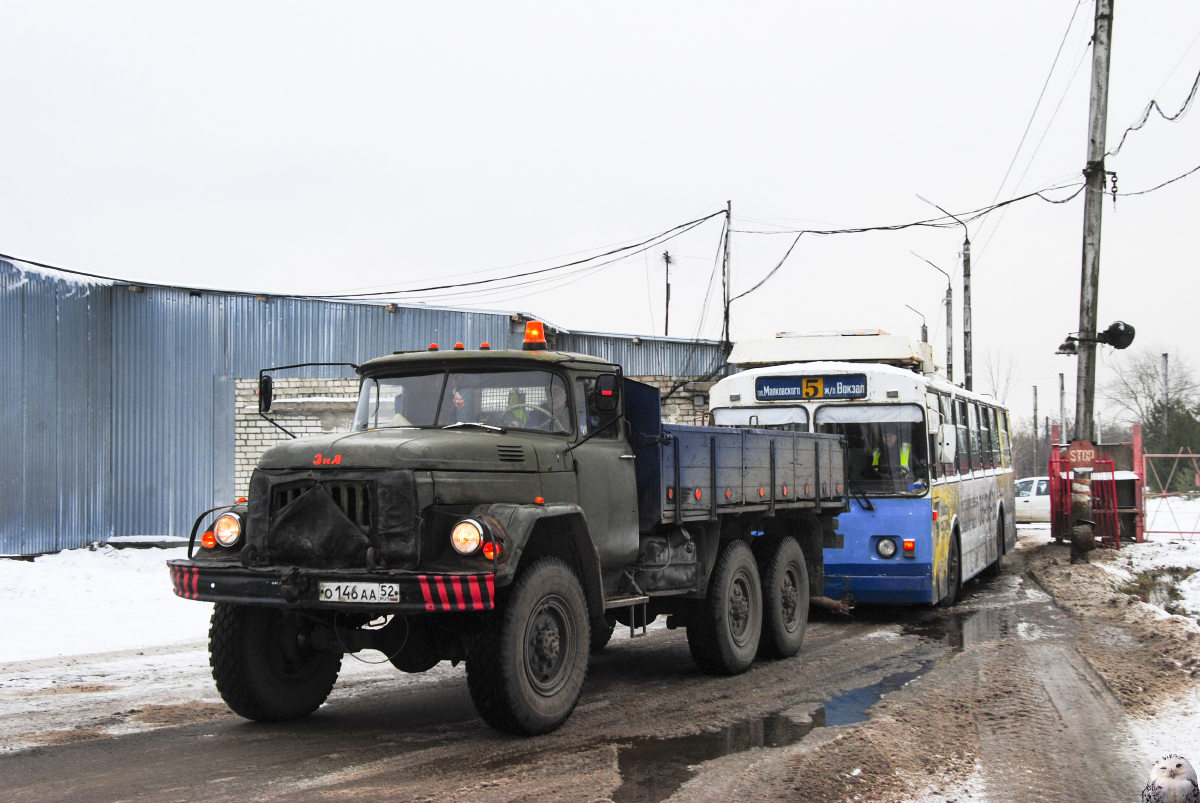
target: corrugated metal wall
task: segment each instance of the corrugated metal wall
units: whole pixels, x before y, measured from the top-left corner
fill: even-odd
[[[713,371],[724,363],[720,342],[700,342],[648,337],[619,336],[596,333],[560,333],[555,340],[557,350],[590,354],[621,365],[628,376],[701,376]]]
[[[9,263],[0,260],[0,455],[4,455],[0,469],[0,554],[33,554],[78,546],[105,539],[111,534],[113,477],[111,469],[112,354],[111,288],[66,282],[34,274],[22,274]]]
[[[524,326],[507,314],[403,306],[390,313],[383,306],[244,295],[149,287],[138,293],[123,285],[87,285],[26,272],[0,259],[0,454],[4,455],[0,484],[6,516],[0,516],[0,554],[31,554],[81,546],[116,535],[186,535],[196,514],[233,496],[233,379],[257,376],[259,368],[308,361],[359,362],[397,350],[425,348],[430,342],[517,346]],[[721,363],[720,345],[653,338],[560,332],[555,347],[599,356],[621,364],[628,375],[701,375]],[[349,368],[309,368],[280,375],[353,376]]]

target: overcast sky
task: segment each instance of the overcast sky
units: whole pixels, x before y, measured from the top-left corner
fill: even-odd
[[[1019,0],[1006,3],[931,2],[498,4],[124,3],[0,2],[0,252],[76,269],[147,281],[285,293],[318,293],[474,279],[550,266],[648,236],[734,204],[733,293],[750,288],[775,265],[793,238],[740,231],[889,225],[937,215],[916,193],[956,213],[1079,178],[1085,161],[1093,4],[1071,0]],[[916,251],[955,275],[955,326],[961,324],[960,228],[802,238],[778,275],[733,306],[734,339],[818,329],[875,328],[917,336],[922,312],[944,357],[944,277],[909,253]],[[1057,407],[1057,372],[1066,372],[1072,400],[1076,360],[1052,353],[1078,322],[1083,198],[1060,206],[1030,199],[972,225],[976,389],[986,389],[986,356],[1009,357],[1019,366],[1008,403],[1027,416],[1032,385],[1041,387],[1043,413]],[[716,218],[666,245],[595,271],[516,291],[420,297],[430,303],[524,310],[571,329],[662,334],[663,249],[673,253],[671,335],[719,337],[719,287],[701,310],[718,252],[721,222]],[[1099,320],[1123,319],[1138,328],[1136,348],[1196,349],[1199,173],[1153,194],[1105,203]],[[1116,2],[1108,131],[1110,149],[1152,96],[1176,111],[1200,69],[1200,4],[1181,0]],[[1200,165],[1200,118],[1194,113],[1173,124],[1155,118],[1108,161],[1122,192],[1145,189]],[[1019,153],[1017,148],[1045,83],[1045,94]]]

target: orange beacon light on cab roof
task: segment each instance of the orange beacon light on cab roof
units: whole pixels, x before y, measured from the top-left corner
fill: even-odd
[[[547,346],[543,324],[538,321],[528,321],[526,325],[524,342],[522,346],[523,350],[546,350]]]

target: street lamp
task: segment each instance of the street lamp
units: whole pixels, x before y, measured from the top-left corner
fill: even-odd
[[[964,348],[964,388],[969,391],[973,389],[972,342],[971,294],[970,285],[971,276],[970,267],[970,248],[969,231],[966,224],[957,217],[917,193],[918,199],[932,206],[964,227],[963,262],[964,303],[963,326]]]
[[[924,315],[918,310],[909,305],[905,304],[906,307],[918,315],[922,318],[921,335],[921,343],[928,343],[928,329]]]
[[[909,252],[945,275],[947,279],[947,285],[945,305],[946,309],[946,375],[948,381],[953,382],[953,351],[952,347],[953,333],[952,279],[948,273],[930,261],[914,251]]]

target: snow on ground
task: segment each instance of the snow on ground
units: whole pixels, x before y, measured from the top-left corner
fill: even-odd
[[[117,549],[107,547],[73,550],[38,557],[35,561],[0,560],[0,632],[0,663],[73,655],[126,650],[206,640],[212,605],[175,597],[165,560],[185,557],[186,548]]]

